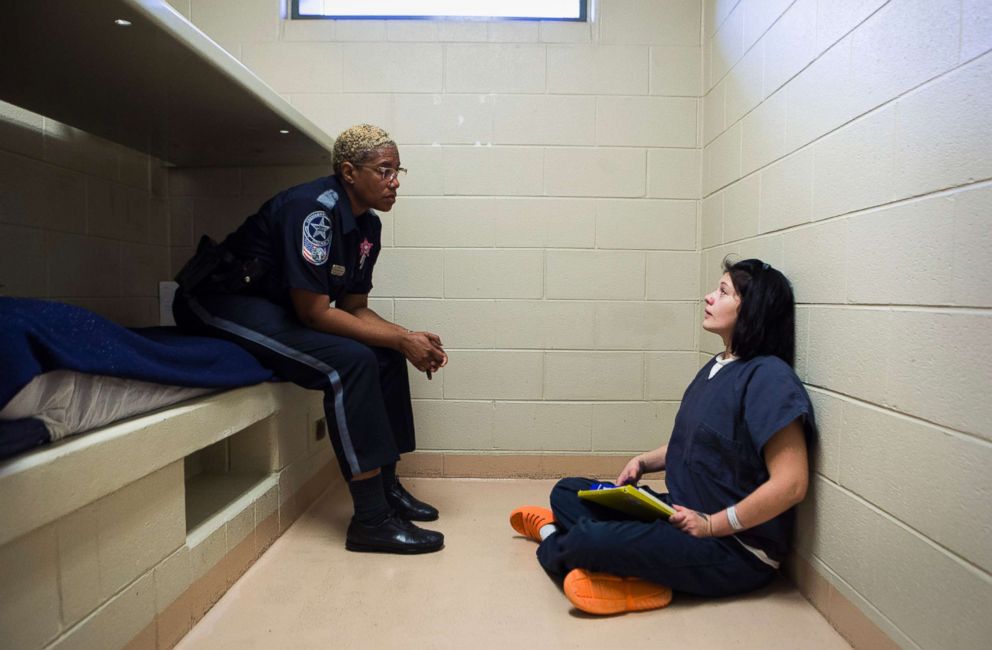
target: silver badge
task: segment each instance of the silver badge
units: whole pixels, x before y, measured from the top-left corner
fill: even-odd
[[[345,267],[337,264],[331,266],[331,274],[335,276],[343,276],[345,272]]]

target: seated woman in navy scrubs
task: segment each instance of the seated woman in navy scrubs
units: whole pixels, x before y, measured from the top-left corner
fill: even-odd
[[[511,514],[511,524],[518,533],[540,542],[537,552],[539,563],[551,576],[564,579],[564,593],[578,609],[598,615],[665,607],[671,600],[673,590],[708,597],[733,595],[757,589],[769,583],[788,552],[794,524],[794,506],[803,500],[808,486],[808,449],[816,439],[812,403],[793,369],[795,312],[792,288],[782,273],[759,260],[751,259],[731,264],[726,261],[718,287],[705,297],[704,329],[721,336],[726,349],[704,365],[685,392],[668,445],[635,456],[618,475],[617,484],[636,484],[644,473],[666,470],[667,494],[656,494],[677,510],[669,519],[645,523],[598,504],[577,498],[576,491],[589,488],[594,480],[570,477],[559,481],[550,494],[551,509],[533,506],[520,507]]]

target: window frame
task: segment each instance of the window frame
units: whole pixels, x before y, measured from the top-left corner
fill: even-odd
[[[402,15],[398,16],[380,15],[302,15],[299,8],[300,0],[290,0],[290,19],[295,20],[435,20],[458,21],[538,21],[561,22],[589,22],[589,4],[591,0],[572,0],[579,3],[579,16],[575,18],[543,17],[476,16],[417,15]]]

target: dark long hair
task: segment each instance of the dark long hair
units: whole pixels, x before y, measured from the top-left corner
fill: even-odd
[[[724,270],[730,277],[736,292],[741,299],[736,322],[732,334],[731,349],[736,358],[747,359],[764,355],[777,356],[790,366],[794,366],[795,348],[795,302],[791,285],[781,272],[758,259],[750,259],[734,262],[725,257],[723,264]]]

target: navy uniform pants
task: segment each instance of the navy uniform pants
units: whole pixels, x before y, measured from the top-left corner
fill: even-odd
[[[558,532],[545,539],[538,547],[537,558],[551,577],[562,578],[572,569],[579,568],[626,577],[635,577],[666,586],[674,590],[707,597],[734,595],[760,588],[772,580],[776,570],[761,561],[732,538],[695,538],[680,531],[662,520],[648,523],[628,518],[625,514],[598,504],[580,499],[576,493],[597,482],[586,478],[566,478],[558,482],[552,491],[550,499]],[[655,494],[669,503],[668,495]]]
[[[210,294],[189,298],[178,292],[173,309],[177,324],[190,333],[215,336],[238,343],[279,376],[305,388],[323,391],[325,412],[330,439],[343,474],[347,481],[355,475],[397,462],[400,454],[415,450],[415,435],[406,358],[396,351],[368,346],[352,339],[320,332],[306,327],[287,309],[264,298],[250,295]]]

